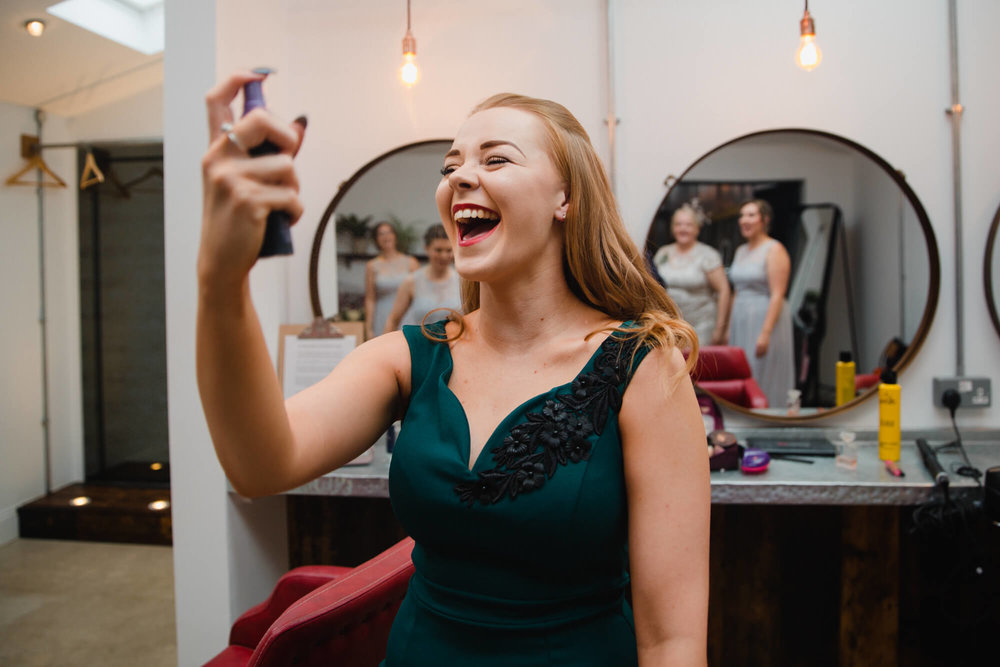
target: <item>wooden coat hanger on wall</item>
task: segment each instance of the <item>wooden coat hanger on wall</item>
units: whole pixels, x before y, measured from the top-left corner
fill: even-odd
[[[86,153],[84,167],[81,174],[79,189],[83,190],[92,185],[105,182],[105,177],[98,165],[95,159],[93,149]]]
[[[22,180],[23,177],[38,169],[52,180],[41,180],[42,187],[67,187],[66,183],[47,166],[42,157],[37,136],[21,134],[21,156],[28,160],[28,164],[15,174],[6,180],[6,185],[15,185],[36,186],[40,183],[36,180]]]

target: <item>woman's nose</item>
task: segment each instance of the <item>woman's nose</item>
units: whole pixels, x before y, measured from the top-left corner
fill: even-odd
[[[478,184],[478,180],[474,168],[463,164],[454,170],[450,176],[450,182],[453,188],[460,189],[474,189]]]

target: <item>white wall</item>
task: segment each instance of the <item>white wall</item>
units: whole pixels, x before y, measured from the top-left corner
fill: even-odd
[[[266,86],[271,109],[287,119],[306,112],[311,121],[298,163],[306,214],[293,233],[298,252],[292,259],[270,259],[255,269],[252,285],[264,330],[273,348],[279,323],[308,321],[311,316],[307,286],[308,252],[315,226],[340,183],[374,156],[407,142],[452,135],[470,107],[485,96],[505,89],[557,99],[578,115],[603,155],[607,157],[604,2],[568,0],[485,2],[425,0],[414,5],[413,25],[423,79],[409,92],[396,82],[404,20],[402,3],[388,0],[317,1],[218,0],[169,8],[165,86],[167,197],[168,361],[179,654],[181,664],[199,664],[224,646],[229,622],[249,588],[266,585],[281,554],[267,552],[285,536],[268,530],[267,510],[256,512],[231,504],[205,428],[194,383],[194,268],[200,216],[198,162],[206,141],[202,96],[215,80],[237,66],[273,65],[280,71]],[[663,178],[681,172],[708,149],[748,132],[777,127],[808,127],[833,132],[870,148],[902,171],[929,213],[941,249],[942,291],[936,320],[921,354],[902,376],[905,428],[946,426],[946,414],[931,407],[931,377],[954,374],[953,281],[949,128],[943,110],[948,104],[946,3],[846,0],[814,8],[824,63],[811,74],[792,65],[801,5],[785,2],[617,1],[614,16],[619,125],[616,150],[619,202],[634,238],[642,239],[664,193]],[[967,355],[977,373],[1000,378],[998,342],[985,313],[979,288],[985,234],[1000,196],[990,164],[1000,148],[1000,96],[992,66],[1000,55],[993,28],[1000,20],[1000,5],[988,0],[967,0],[960,8],[965,163]],[[961,414],[965,427],[997,427],[1000,407]],[[875,406],[866,404],[837,420],[861,428],[874,428]]]
[[[128,97],[117,102],[103,106],[68,119],[68,129],[77,140],[99,141],[103,140],[114,141],[126,140],[133,141],[149,140],[158,142],[163,136],[163,86],[157,86]]]
[[[16,507],[45,493],[46,476],[44,458],[42,354],[40,315],[38,200],[35,187],[0,185],[0,284],[6,286],[0,297],[3,324],[0,328],[0,468],[0,545],[17,536]],[[75,152],[71,150],[48,150],[43,154],[47,165],[68,184],[68,188],[46,188],[43,195],[46,278],[50,468],[53,489],[79,478],[82,467],[82,431],[78,288],[77,283]],[[20,134],[37,135],[33,109],[0,103],[0,176],[4,181],[26,165],[20,154]],[[59,143],[69,140],[66,120],[50,115],[43,125],[42,143]],[[34,171],[23,178],[34,183]]]

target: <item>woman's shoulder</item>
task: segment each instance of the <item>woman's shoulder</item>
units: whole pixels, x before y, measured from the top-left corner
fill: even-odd
[[[720,265],[722,260],[721,255],[715,248],[701,242],[697,242],[697,249],[700,256],[704,262]]]
[[[787,250],[782,242],[772,237],[770,237],[765,241],[766,249],[767,256],[781,255],[788,256]]]
[[[675,246],[675,242],[662,246],[656,251],[653,257],[653,263],[662,263],[669,260]]]

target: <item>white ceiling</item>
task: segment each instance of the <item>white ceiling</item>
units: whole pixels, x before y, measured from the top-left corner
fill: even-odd
[[[53,114],[71,117],[152,88],[163,85],[162,54],[147,56],[46,13],[45,9],[59,0],[0,0],[0,101],[34,108],[39,107]],[[31,18],[40,18],[46,22],[46,31],[38,38],[29,36],[22,25]]]

